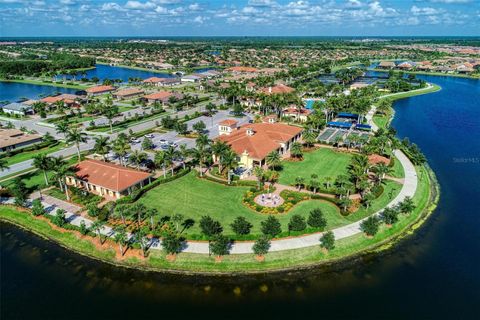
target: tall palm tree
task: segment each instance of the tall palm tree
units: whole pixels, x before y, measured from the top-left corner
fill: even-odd
[[[96,231],[97,235],[98,234],[100,241],[101,244],[103,244],[106,239],[104,237],[102,241],[102,236],[101,232],[106,223],[105,221],[100,220],[96,220],[92,222],[91,227],[92,230]]]
[[[253,173],[257,179],[258,183],[258,187],[259,189],[261,185],[264,181],[265,177],[265,170],[259,166],[255,166],[253,170]]]
[[[218,140],[211,145],[212,152],[216,159],[215,158],[216,161],[219,165],[219,172],[223,171],[222,170],[222,156],[225,152],[225,151],[229,149],[229,147],[224,141]]]
[[[163,174],[165,179],[166,177],[166,171],[167,161],[166,156],[164,151],[159,151],[155,153],[154,162],[156,167],[159,168],[161,167],[163,170]]]
[[[125,165],[123,159],[131,147],[129,143],[128,143],[126,139],[119,136],[115,141],[112,146],[112,149],[115,154],[119,159],[120,165]]]
[[[49,183],[47,173],[47,171],[51,169],[52,168],[51,163],[51,158],[44,154],[38,154],[33,157],[33,166],[39,170],[42,170],[44,175],[45,183],[48,187]]]
[[[119,109],[118,106],[111,104],[109,104],[109,98],[107,98],[106,103],[106,105],[104,105],[101,112],[103,116],[104,116],[108,119],[110,128],[110,133],[113,133],[113,123],[112,121],[115,116],[119,113]]]
[[[185,169],[186,163],[186,159],[188,156],[189,155],[189,151],[186,145],[185,144],[181,144],[179,147],[179,155],[181,156],[182,160],[183,169]]]
[[[87,142],[87,135],[83,132],[82,132],[77,128],[72,128],[67,132],[66,139],[68,143],[74,143],[77,149],[78,161],[79,163],[81,160],[80,147],[80,143],[84,143]]]
[[[380,184],[385,177],[388,174],[393,170],[383,162],[380,162],[373,167],[373,170],[375,173],[378,181]]]
[[[269,168],[273,168],[273,169],[277,167],[281,164],[281,158],[279,153],[275,150],[266,155],[266,162]]]
[[[102,155],[104,161],[106,161],[106,156],[109,152],[111,148],[109,142],[109,138],[107,137],[101,136],[96,138],[95,139],[94,152],[98,154]]]
[[[228,183],[230,184],[231,175],[230,174],[230,170],[231,170],[238,166],[238,162],[236,153],[232,150],[230,149],[226,151],[225,151],[222,157],[221,162],[222,166],[226,169],[228,178]]]
[[[311,147],[316,141],[318,133],[317,133],[312,130],[307,130],[303,133],[302,137],[307,146]]]
[[[65,192],[66,197],[68,201],[70,200],[70,196],[67,183],[66,182],[66,178],[69,176],[73,176],[75,173],[74,169],[72,169],[62,157],[57,157],[59,158],[53,158],[52,164],[54,179],[56,179],[59,183],[61,190]]]
[[[56,124],[56,133],[59,134],[61,134],[60,133],[64,135],[64,139],[66,139],[67,134],[69,130],[69,126],[68,121],[64,120]]]
[[[138,150],[135,150],[130,154],[129,161],[132,163],[139,169],[142,162],[143,162],[148,158],[146,153]]]
[[[119,244],[119,247],[120,253],[122,256],[124,255],[126,250],[124,252],[124,246],[127,247],[128,242],[128,238],[127,233],[124,226],[118,226],[114,228],[114,241]]]
[[[174,172],[174,168],[173,163],[174,165],[174,159],[175,159],[179,156],[179,152],[172,146],[169,146],[167,150],[165,150],[165,154],[167,167],[168,166],[170,166],[171,170],[171,174],[173,177]]]

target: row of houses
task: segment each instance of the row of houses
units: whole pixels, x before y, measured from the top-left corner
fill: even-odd
[[[435,65],[429,61],[416,62],[408,61],[397,63],[393,61],[382,61],[378,64],[377,68],[382,69],[395,69],[409,71],[415,70],[418,71],[427,71],[436,72],[451,73],[455,72],[463,74],[467,74],[475,72],[475,67],[480,65],[480,63],[473,63],[465,62],[461,63],[447,64]]]

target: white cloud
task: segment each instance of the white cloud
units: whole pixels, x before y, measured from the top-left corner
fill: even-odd
[[[436,3],[453,4],[463,4],[473,2],[473,0],[430,0],[430,2]]]
[[[155,8],[155,4],[151,2],[145,2],[145,3],[138,1],[127,1],[126,5],[125,3],[125,8],[128,9],[138,10],[151,9]]]
[[[60,0],[60,4],[67,5],[72,5],[76,4],[76,1],[74,0]]]
[[[106,11],[123,11],[123,9],[119,4],[111,2],[107,3],[104,3],[101,8],[101,10]]]
[[[414,5],[411,9],[412,14],[415,15],[419,16],[422,15],[435,15],[440,13],[441,11],[441,10],[429,7],[427,7],[421,8]]]
[[[277,6],[277,3],[275,1],[271,0],[249,0],[248,3],[248,5],[252,6],[263,7],[272,7]]]
[[[190,10],[193,11],[197,11],[201,10],[201,8],[199,4],[198,3],[194,3],[188,6],[189,11]]]
[[[196,17],[195,17],[193,21],[196,23],[201,24],[202,24],[206,21],[210,19],[209,17],[198,16]]]

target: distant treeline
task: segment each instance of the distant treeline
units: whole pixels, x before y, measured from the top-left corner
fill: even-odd
[[[63,70],[93,67],[95,64],[95,58],[83,57],[77,55],[67,54],[60,54],[56,53],[48,56],[47,59],[36,59],[0,60],[0,75],[28,75],[32,76],[39,75],[43,73],[65,71]]]

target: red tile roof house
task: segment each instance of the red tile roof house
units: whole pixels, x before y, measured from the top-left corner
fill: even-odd
[[[129,194],[134,190],[142,187],[151,182],[152,174],[114,164],[101,161],[88,159],[81,162],[74,166],[75,176],[71,176],[66,179],[67,184],[80,188],[83,188],[89,192],[99,195],[107,199],[118,199],[125,195]]]
[[[289,107],[291,108],[284,109],[282,113],[282,116],[291,118],[296,121],[306,122],[308,118],[312,111],[305,108],[302,108],[298,109],[293,107]]]
[[[271,151],[277,151],[282,155],[288,152],[292,143],[300,139],[303,131],[302,127],[293,126],[281,123],[260,123],[246,124],[233,131],[229,134],[220,135],[217,139],[226,143],[231,146],[232,150],[237,154],[240,165],[249,169],[255,166],[262,166],[266,164],[265,158]]]
[[[154,93],[147,95],[146,94],[143,98],[149,103],[153,103],[157,101],[162,103],[163,104],[168,103],[168,102],[171,97],[175,97],[179,100],[183,99],[183,94],[178,93],[174,93],[167,91],[162,91]]]
[[[278,85],[261,89],[261,91],[262,93],[267,95],[278,94],[284,94],[291,93],[295,91],[295,89],[290,87],[283,84],[278,84]]]
[[[163,86],[171,86],[181,84],[181,80],[179,78],[175,77],[171,78],[166,78],[153,77],[143,80],[143,83],[148,85]]]
[[[114,93],[113,94],[114,97],[118,99],[127,99],[135,97],[144,94],[144,91],[136,88],[126,88],[128,89],[119,90]]]
[[[72,94],[62,94],[55,96],[51,96],[43,98],[39,101],[46,103],[48,105],[52,105],[58,102],[59,101],[63,101],[64,104],[68,106],[80,107],[80,104],[76,101],[78,100],[82,100],[82,97]]]
[[[100,95],[106,93],[111,92],[116,90],[116,88],[112,86],[108,85],[99,85],[101,86],[97,86],[86,89],[87,95],[92,96]]]

